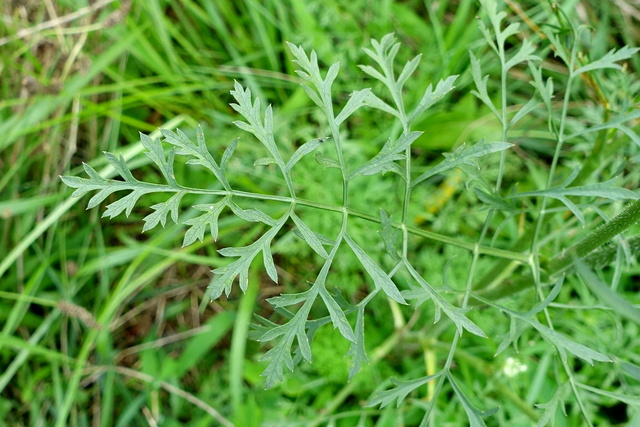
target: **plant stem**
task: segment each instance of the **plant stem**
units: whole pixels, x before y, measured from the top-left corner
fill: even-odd
[[[548,263],[548,269],[551,275],[562,271],[572,264],[572,256],[584,257],[600,247],[639,221],[640,221],[640,201],[639,199],[610,221],[603,225],[594,232],[587,236],[577,243],[553,257]]]

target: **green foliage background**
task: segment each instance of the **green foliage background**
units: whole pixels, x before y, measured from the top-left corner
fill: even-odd
[[[331,327],[320,328],[312,345],[313,363],[300,365],[279,385],[266,391],[260,359],[267,349],[248,338],[254,313],[281,322],[265,299],[284,293],[301,292],[300,284],[314,280],[317,266],[313,253],[289,228],[280,233],[272,249],[281,279],[276,287],[256,262],[246,295],[237,291],[206,306],[210,271],[226,264],[216,249],[249,244],[263,232],[262,227],[229,216],[221,219],[218,242],[210,238],[181,249],[186,226],[172,224],[141,234],[142,220],[163,197],[150,196],[128,216],[100,220],[102,208],[85,212],[85,201],[70,198],[58,175],[82,175],[81,161],[99,169],[108,165],[102,151],[121,153],[139,180],[162,183],[164,178],[142,153],[139,132],[159,136],[157,128],[182,129],[192,138],[200,125],[216,158],[239,135],[243,151],[228,165],[234,182],[247,191],[278,193],[285,185],[271,167],[254,167],[253,162],[268,153],[231,124],[238,119],[229,94],[236,79],[276,110],[275,132],[282,149],[290,154],[302,143],[318,137],[323,120],[300,87],[286,42],[316,50],[323,68],[340,61],[342,70],[334,86],[335,101],[343,106],[352,90],[372,86],[379,94],[382,89],[355,66],[370,63],[361,48],[393,31],[401,43],[398,65],[422,52],[422,61],[405,89],[407,102],[415,105],[427,85],[457,74],[456,89],[413,125],[425,134],[414,143],[413,152],[427,168],[464,142],[500,139],[501,128],[486,105],[474,98],[469,51],[481,61],[491,96],[499,92],[499,67],[477,25],[476,15],[484,17],[476,1],[226,1],[4,1],[0,26],[0,233],[0,416],[10,425],[214,425],[419,425],[435,384],[423,382],[402,406],[365,407],[374,393],[391,387],[390,379],[409,381],[435,373],[446,357],[455,329],[443,322],[433,324],[433,306],[427,301],[415,312],[377,298],[366,307],[366,345],[370,363],[349,382],[348,343]],[[638,419],[640,347],[638,324],[616,316],[602,299],[573,276],[555,300],[554,324],[571,338],[625,362],[592,366],[574,359],[571,368],[582,383],[605,390],[605,394],[583,388],[583,412],[566,385],[559,387],[555,352],[530,328],[517,340],[519,352],[511,347],[494,357],[511,323],[495,309],[488,318],[480,309],[473,319],[492,340],[468,337],[455,353],[455,382],[460,390],[444,388],[436,406],[435,425],[468,425],[458,392],[470,397],[472,408],[500,409],[484,420],[490,425],[535,425],[544,412],[533,404],[565,402],[567,414],[551,410],[556,425],[582,425],[585,410],[594,425],[633,425]],[[455,171],[417,187],[409,214],[415,226],[464,240],[477,235],[485,216],[461,172]],[[638,54],[626,61],[623,72],[597,74],[579,82],[570,106],[570,127],[577,130],[608,120],[613,113],[638,113]],[[584,37],[586,59],[602,58],[610,49],[639,45],[639,7],[630,2],[569,1],[558,4],[574,24],[591,27]],[[544,189],[555,145],[542,115],[530,114],[509,135],[519,151],[505,166],[505,173],[520,192]],[[599,155],[585,158],[588,141],[565,148],[568,166],[579,165],[608,179],[623,169],[623,187],[638,189],[637,148],[623,132],[605,131],[598,136]],[[465,283],[470,253],[419,238],[412,240],[415,264],[423,266],[425,279],[438,286]],[[551,24],[554,13],[550,2],[501,3],[509,21],[522,23],[513,45],[524,37],[538,41],[547,71],[561,88],[567,70],[532,25]],[[343,148],[360,163],[373,157],[392,132],[387,114],[363,107],[350,120]],[[301,198],[339,205],[341,188],[336,169],[323,170],[309,155],[292,174]],[[378,175],[354,182],[353,208],[365,211],[402,202],[401,194],[388,177]],[[638,306],[638,266],[619,251],[614,268],[603,268],[595,279],[614,284],[620,294]],[[350,300],[360,301],[370,289],[355,256],[347,251],[333,265],[340,273],[339,290]],[[510,71],[509,104],[522,107],[533,95],[524,66]],[[574,243],[585,229],[558,203],[551,223]],[[206,188],[215,185],[209,173],[176,163],[175,175],[190,185]],[[611,218],[626,206],[621,202],[604,205],[593,199],[579,206],[591,209],[586,230],[599,224],[598,211]],[[309,211],[303,218],[314,231],[329,235],[339,228],[339,220]],[[385,253],[383,244],[367,222],[357,222],[352,237],[370,242],[369,253]],[[511,248],[523,229],[508,223],[496,246]],[[529,310],[537,297],[533,291],[503,304],[512,310]],[[482,172],[493,183],[498,167],[498,156],[483,159]],[[511,357],[528,369],[512,377],[504,370]],[[536,206],[524,206],[521,227],[531,227]],[[494,264],[481,261],[476,274],[481,277],[493,273]],[[210,202],[206,197],[186,196],[185,206]],[[638,114],[624,124],[637,136]],[[526,278],[526,268],[513,268],[511,279]],[[183,220],[197,213],[185,208]]]

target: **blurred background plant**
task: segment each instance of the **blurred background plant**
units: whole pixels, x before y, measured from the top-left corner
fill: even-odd
[[[84,211],[84,202],[71,198],[57,175],[79,175],[83,161],[100,170],[109,168],[102,151],[122,153],[140,180],[158,182],[162,179],[142,153],[138,131],[156,135],[158,127],[187,130],[202,126],[212,151],[221,150],[240,133],[230,123],[238,117],[228,105],[234,78],[277,109],[277,130],[286,148],[317,137],[319,118],[299,84],[285,41],[315,49],[324,65],[341,62],[341,74],[334,86],[345,102],[351,90],[372,84],[355,64],[369,63],[360,47],[393,31],[404,45],[398,55],[401,64],[418,53],[424,54],[415,76],[407,82],[407,103],[416,103],[427,84],[458,73],[457,89],[413,127],[426,133],[413,146],[426,167],[465,141],[500,138],[501,127],[489,109],[472,95],[469,50],[483,63],[483,73],[499,76],[499,68],[475,22],[480,6],[474,1],[226,1],[52,1],[3,1],[0,28],[0,193],[0,317],[3,326],[0,345],[0,416],[10,425],[68,425],[95,425],[312,425],[417,425],[435,386],[430,382],[413,393],[412,405],[371,408],[363,405],[389,377],[407,381],[434,372],[448,353],[453,330],[432,326],[432,308],[418,318],[407,311],[392,313],[384,298],[368,305],[366,342],[370,363],[349,383],[345,343],[333,329],[319,331],[313,346],[314,363],[300,367],[275,388],[264,390],[262,347],[247,338],[254,312],[268,318],[273,313],[265,298],[295,290],[314,266],[310,249],[288,231],[273,248],[282,280],[277,287],[257,269],[252,273],[248,292],[217,300],[199,311],[213,268],[223,265],[212,239],[180,249],[185,227],[172,225],[140,235],[141,222],[151,209],[137,207],[130,216],[100,221],[100,210]],[[483,409],[501,406],[493,418],[500,425],[530,425],[542,415],[533,404],[567,402],[567,418],[558,411],[556,425],[581,425],[582,415],[565,387],[558,387],[552,370],[554,354],[529,329],[520,340],[520,352],[506,351],[495,357],[498,341],[471,339],[456,350],[456,382]],[[622,322],[581,286],[570,286],[558,295],[555,325],[621,359],[640,365],[638,324]],[[473,193],[465,191],[463,175],[454,172],[415,190],[411,217],[417,225],[460,238],[476,235],[482,224]],[[584,55],[597,59],[613,48],[639,45],[640,5],[631,1],[570,1],[560,4],[570,21],[590,27],[583,33]],[[605,121],[611,112],[638,111],[637,54],[624,64],[623,72],[604,74],[580,83],[571,102],[572,125],[577,128]],[[638,395],[638,373],[628,365],[629,376],[576,362],[573,370],[587,383],[612,391],[607,395],[589,392],[586,406],[596,426],[638,422],[637,401],[614,394]],[[506,165],[507,173],[522,192],[543,187],[555,145],[543,115],[531,114],[510,134],[522,161]],[[568,70],[539,37],[557,15],[552,2],[507,2],[502,5],[510,21],[523,23],[516,37],[539,40],[545,70],[561,83]],[[362,109],[350,124],[346,150],[363,161],[372,157],[389,135],[388,117],[376,109]],[[468,263],[452,247],[425,242],[416,246],[415,257],[429,267],[424,277],[440,286],[446,264],[450,283],[464,283]],[[603,132],[601,155],[584,160],[575,146],[575,163],[616,172],[625,159],[637,159],[638,149],[626,135]],[[234,158],[235,179],[251,192],[281,185],[265,168],[254,168],[253,159],[264,155],[262,148],[245,143],[246,158]],[[303,197],[333,203],[340,190],[328,191],[324,173],[310,169],[297,172]],[[250,243],[261,229],[228,217],[220,223],[220,246]],[[343,294],[361,298],[367,287],[351,255],[337,260]],[[601,276],[629,297],[638,292],[638,266],[604,269]],[[380,177],[363,182],[354,205],[365,210],[386,200],[388,181]],[[467,425],[463,410],[448,387],[437,404],[438,420],[451,425]],[[520,67],[510,71],[509,103],[524,105],[534,93]],[[508,331],[508,318],[488,319],[474,318],[489,336],[495,337]],[[177,165],[176,174],[206,187],[210,175]],[[556,215],[554,222],[571,238],[582,230],[575,219]],[[627,167],[628,188],[637,189],[639,170]],[[307,217],[315,231],[332,226],[319,217]],[[500,80],[491,78],[488,93],[497,93]],[[634,132],[639,127],[637,118],[626,124]],[[491,264],[479,264],[479,273],[490,271]],[[70,378],[79,380],[79,387],[69,389]],[[508,229],[516,242],[521,229]]]

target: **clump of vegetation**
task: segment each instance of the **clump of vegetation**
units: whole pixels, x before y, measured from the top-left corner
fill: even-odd
[[[547,426],[565,415],[592,425],[608,419],[607,407],[637,408],[639,362],[633,352],[640,313],[633,300],[631,281],[640,239],[634,234],[640,215],[637,162],[640,139],[634,130],[639,117],[634,96],[638,83],[628,70],[639,49],[624,46],[616,49],[593,48],[591,33],[555,6],[534,12],[546,24],[538,26],[525,15],[529,31],[510,21],[494,0],[483,0],[478,26],[483,41],[471,45],[467,68],[426,82],[418,76],[423,56],[442,63],[440,70],[456,71],[451,58],[426,52],[413,58],[393,33],[372,41],[359,58],[359,75],[350,61],[332,62],[296,43],[287,46],[301,90],[281,106],[266,105],[270,91],[254,81],[233,83],[231,108],[235,117],[223,116],[242,131],[216,132],[215,144],[206,142],[204,128],[180,131],[164,125],[154,135],[140,134],[140,149],[148,159],[139,173],[123,155],[105,152],[108,166],[100,170],[84,162],[85,177],[66,175],[61,179],[78,197],[93,192],[88,209],[108,201],[103,217],[135,216],[120,237],[127,242],[131,223],[140,223],[149,243],[131,244],[134,251],[156,251],[157,269],[164,269],[178,258],[213,269],[206,293],[199,296],[201,314],[213,307],[221,313],[208,318],[205,332],[175,357],[150,351],[163,334],[153,326],[150,345],[140,349],[141,373],[96,366],[94,372],[128,372],[200,407],[223,424],[232,424],[217,410],[171,384],[187,376],[188,367],[206,364],[205,356],[235,324],[228,360],[231,414],[238,425],[255,425],[294,413],[294,421],[320,423],[432,425],[442,421],[481,425],[491,417],[498,423],[534,422]],[[137,294],[147,277],[137,275],[134,260],[96,317],[57,304],[58,310],[94,328],[76,355],[67,388],[77,390],[94,345],[109,355],[107,335],[114,315],[124,301]],[[481,122],[463,138],[446,126],[459,120],[462,109],[472,109]],[[245,341],[248,336],[261,344],[259,358],[245,361]],[[152,249],[166,235],[181,239],[182,249]],[[67,392],[58,414],[62,423],[69,416],[76,394]],[[248,398],[245,383],[267,390]],[[226,315],[240,297],[237,319]],[[347,403],[350,396],[361,400],[366,388],[367,400]],[[342,350],[332,365],[331,349]],[[265,294],[268,286],[277,286],[277,293]],[[315,355],[321,364],[310,370]]]

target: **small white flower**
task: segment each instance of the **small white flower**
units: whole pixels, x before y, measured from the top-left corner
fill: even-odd
[[[507,358],[503,367],[503,371],[506,376],[510,377],[514,377],[520,373],[525,372],[528,368],[528,366],[522,363],[518,360],[512,357]]]

